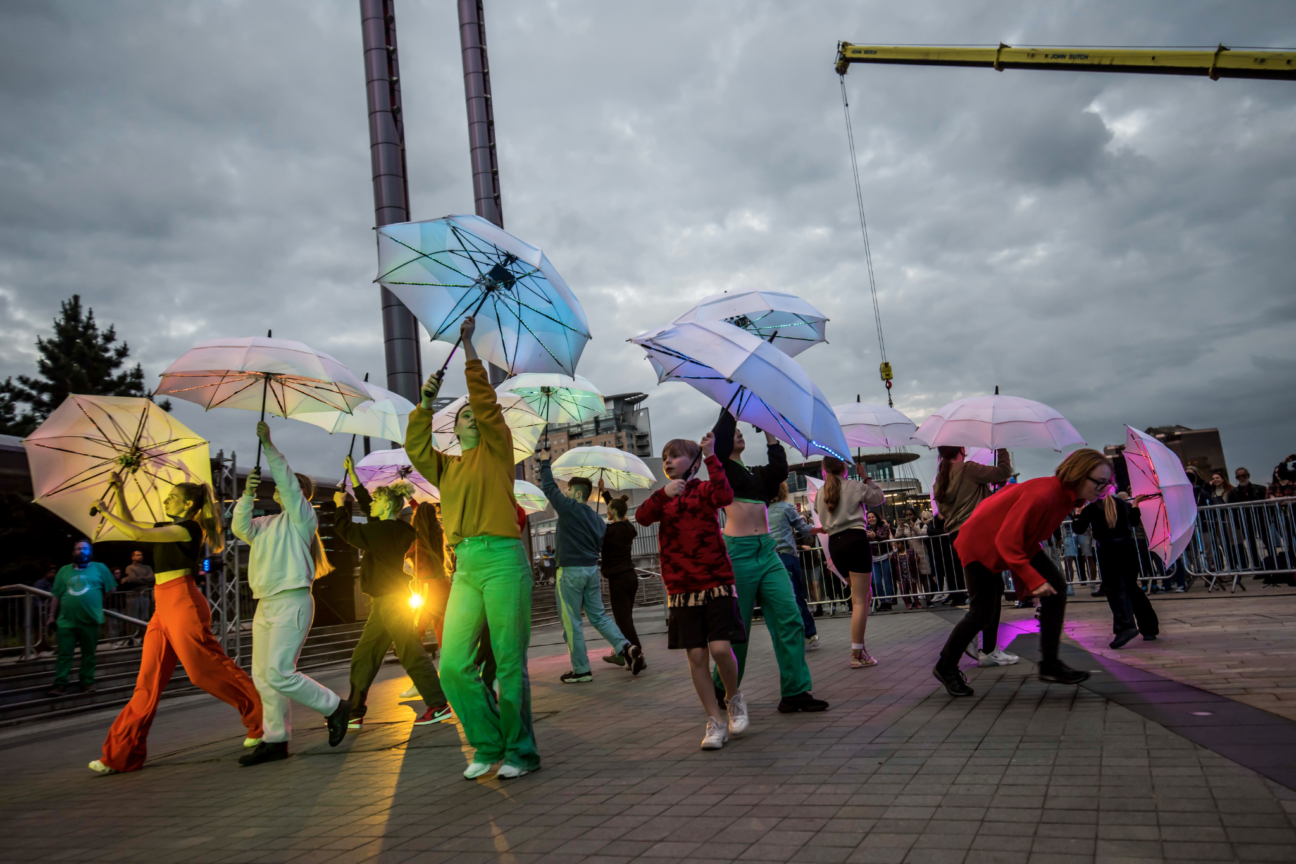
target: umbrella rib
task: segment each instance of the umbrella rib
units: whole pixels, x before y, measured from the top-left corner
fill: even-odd
[[[76,475],[66,480],[54,489],[40,496],[44,498],[53,496],[90,482],[112,472],[116,460],[106,460],[98,465],[92,466],[83,470]],[[91,476],[84,476],[96,470],[99,472]]]
[[[77,407],[86,418],[104,438],[105,442],[120,452],[123,450],[122,446],[110,437],[102,428],[99,424],[85,409],[78,401]]]
[[[255,380],[250,378],[246,378],[247,383],[241,388],[230,393],[218,401],[210,401],[205,410],[210,410],[215,407],[219,407],[249,389],[255,387]]]

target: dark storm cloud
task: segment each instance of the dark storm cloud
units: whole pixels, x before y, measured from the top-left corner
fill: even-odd
[[[1296,88],[1288,83],[855,66],[847,77],[897,405],[919,419],[949,399],[1001,389],[1054,404],[1096,445],[1122,440],[1122,423],[1221,426],[1228,454],[1262,472],[1295,447],[1287,403],[1296,375],[1291,239],[1296,222]],[[759,287],[796,291],[831,314],[830,343],[800,357],[832,402],[884,399],[833,57],[834,42],[1292,45],[1293,28],[1286,4],[968,2],[619,4],[490,0],[486,7],[507,228],[542,247],[581,297],[595,334],[580,368],[607,392],[650,390],[656,441],[701,433],[716,409],[680,384],[657,388],[641,351],[623,340],[672,318],[705,293]],[[30,371],[33,336],[76,290],[129,341],[151,376],[198,339],[276,330],[383,378],[357,4],[355,2],[7,3],[0,12],[0,374]],[[461,65],[453,4],[397,2],[414,217],[471,211]],[[302,468],[332,474],[346,441],[329,442],[311,428],[277,421],[276,431]],[[250,417],[178,407],[177,414],[220,446],[248,451]],[[1050,470],[1053,454],[1017,453],[1028,474]],[[425,368],[446,355],[440,344],[425,348]]]

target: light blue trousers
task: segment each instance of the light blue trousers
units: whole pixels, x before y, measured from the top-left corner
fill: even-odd
[[[580,567],[562,567],[558,569],[556,587],[558,603],[561,613],[565,640],[568,646],[573,672],[584,673],[590,670],[581,617],[582,609],[596,630],[605,638],[615,651],[620,652],[629,642],[619,629],[611,615],[606,612],[602,601],[600,578],[597,566]]]

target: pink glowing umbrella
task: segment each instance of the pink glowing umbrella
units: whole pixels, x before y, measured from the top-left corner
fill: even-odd
[[[1147,535],[1150,548],[1160,556],[1165,567],[1169,568],[1189,545],[1194,530],[1197,513],[1194,489],[1179,458],[1155,437],[1127,426],[1127,439],[1124,455],[1129,471],[1131,496],[1146,495],[1153,496],[1139,503],[1143,525]]]
[[[917,430],[914,437],[930,447],[947,446],[982,447],[991,449],[1008,448],[1047,448],[1061,452],[1066,446],[1086,444],[1084,440],[1071,424],[1056,410],[1040,402],[997,394],[956,400],[935,411]]]

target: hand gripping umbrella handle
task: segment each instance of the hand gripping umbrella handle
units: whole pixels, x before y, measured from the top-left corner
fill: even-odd
[[[441,367],[434,376],[438,382],[443,381],[446,369],[462,341],[462,329],[459,338],[453,343],[451,351]],[[468,317],[475,317],[482,307],[489,296],[491,289],[486,289],[477,305]]]

